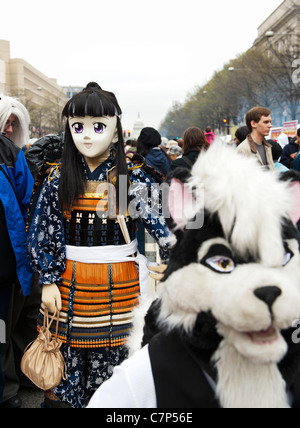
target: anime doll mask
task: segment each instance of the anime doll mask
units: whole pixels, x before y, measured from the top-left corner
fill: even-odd
[[[69,118],[69,124],[74,143],[78,151],[86,158],[95,158],[109,153],[111,144],[118,141],[117,126],[117,116],[111,117],[106,116],[100,117],[84,116],[86,117],[73,117]]]

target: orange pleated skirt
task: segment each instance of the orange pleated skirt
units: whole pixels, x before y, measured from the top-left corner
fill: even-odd
[[[62,299],[62,310],[60,314],[60,319],[58,335],[62,342],[76,348],[104,348],[121,346],[125,344],[132,326],[132,310],[138,305],[140,292],[138,271],[134,262],[128,262],[105,264],[88,264],[67,260],[66,269],[62,277],[62,281],[59,287]],[[43,326],[43,307],[38,322],[39,326]]]

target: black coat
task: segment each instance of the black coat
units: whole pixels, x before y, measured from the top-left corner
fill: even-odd
[[[177,168],[179,167],[189,169],[191,169],[194,164],[197,160],[200,153],[200,152],[197,148],[193,148],[188,150],[183,154],[182,158],[177,159],[172,162],[169,171],[173,171]]]
[[[293,159],[292,160],[291,155],[298,152],[299,151],[299,147],[297,143],[293,140],[283,148],[281,156],[280,162],[288,168],[291,168]]]
[[[211,367],[209,359],[210,355],[210,351],[203,351],[185,341],[176,330],[168,334],[162,333],[157,335],[150,341],[149,348],[149,352],[157,400],[157,408],[175,408],[179,409],[194,408],[219,408],[220,404],[213,389],[204,373],[214,376],[214,372]]]

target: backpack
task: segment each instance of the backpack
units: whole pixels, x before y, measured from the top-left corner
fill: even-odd
[[[60,164],[62,153],[64,138],[64,133],[57,135],[47,135],[38,140],[32,145],[29,148],[25,153],[25,157],[32,175],[35,180],[26,223],[26,231],[28,231],[31,224],[42,187],[46,178],[49,174],[52,167]]]

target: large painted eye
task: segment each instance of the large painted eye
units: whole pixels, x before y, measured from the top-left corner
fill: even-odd
[[[82,123],[77,122],[73,124],[72,127],[73,131],[77,134],[81,134],[82,133],[84,128]]]
[[[95,133],[101,134],[102,133],[103,133],[106,128],[106,125],[102,124],[104,123],[98,122],[94,124],[94,129]]]
[[[214,270],[221,273],[231,273],[235,268],[235,264],[232,259],[226,256],[214,256],[205,260],[205,264],[210,267]]]

